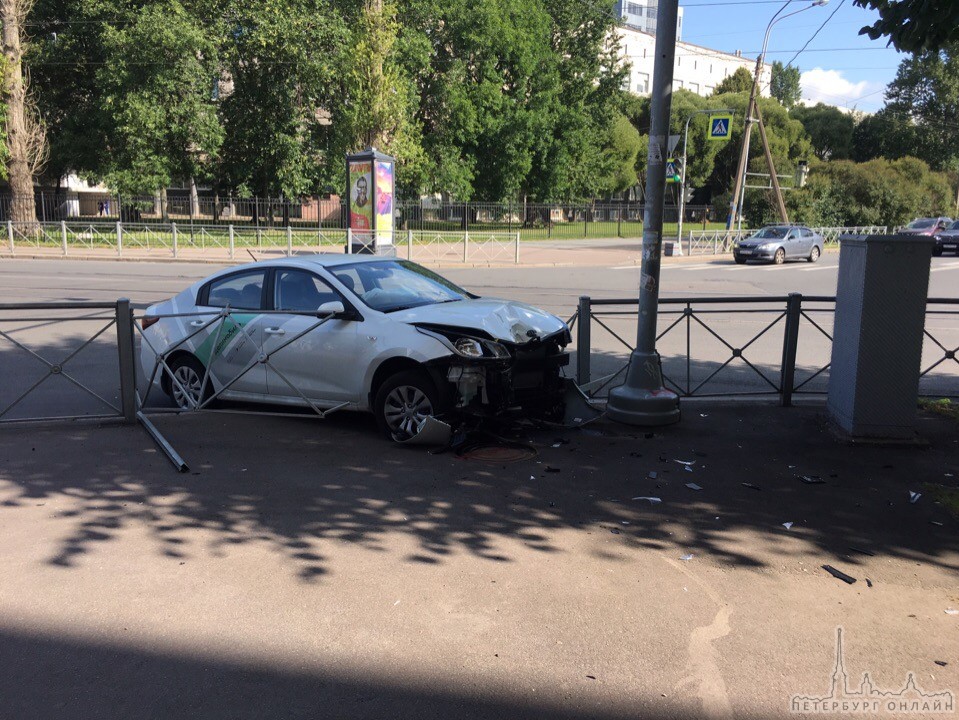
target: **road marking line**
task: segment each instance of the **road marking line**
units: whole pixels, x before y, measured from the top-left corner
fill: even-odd
[[[799,270],[802,272],[809,272],[818,271],[838,269],[838,266],[825,265],[825,266],[802,268]]]

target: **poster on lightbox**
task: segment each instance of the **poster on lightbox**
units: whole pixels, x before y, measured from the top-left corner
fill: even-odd
[[[379,162],[375,162],[376,183],[376,232],[378,245],[393,243],[393,164],[389,162]]]
[[[373,214],[372,182],[371,163],[367,161],[350,162],[349,172],[351,185],[350,190],[350,227],[353,233],[354,242],[367,242],[372,238]]]

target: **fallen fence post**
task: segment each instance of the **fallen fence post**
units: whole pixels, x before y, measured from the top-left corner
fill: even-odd
[[[801,317],[802,303],[802,293],[790,293],[787,302],[783,352],[780,381],[781,381],[781,404],[784,408],[792,405],[792,397],[795,375],[796,356],[798,347],[799,326]]]
[[[122,414],[125,420],[131,423],[136,421],[136,378],[133,318],[129,298],[120,298],[116,304],[116,326],[119,367],[120,393]]]
[[[577,353],[577,385],[582,386],[590,382],[591,376],[590,358],[591,350],[591,339],[590,335],[591,325],[591,300],[589,296],[580,296],[578,309],[576,355]]]

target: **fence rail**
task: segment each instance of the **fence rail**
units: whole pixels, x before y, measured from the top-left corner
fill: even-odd
[[[795,293],[784,296],[668,298],[660,299],[660,325],[656,343],[663,360],[664,384],[682,397],[778,396],[783,405],[790,405],[795,395],[826,393],[830,365],[835,296],[805,296]],[[577,382],[590,397],[605,398],[610,388],[622,383],[633,343],[625,339],[635,332],[638,305],[636,299],[599,299],[583,296],[569,322],[575,335]],[[940,397],[959,397],[959,298],[929,298],[927,303],[920,383],[921,395]]]
[[[290,256],[320,252],[354,252],[367,249],[373,241],[368,234],[355,233],[349,229],[294,227],[265,227],[222,225],[181,225],[174,223],[163,225],[138,222],[78,223],[63,221],[55,223],[16,223],[6,221],[6,241],[1,249],[13,256],[20,254],[50,254],[65,257],[74,256],[194,259],[208,257],[236,259],[251,254],[258,259],[273,256]],[[426,263],[518,263],[520,256],[520,234],[474,230],[468,231],[408,231],[379,234],[379,240],[392,242],[399,256]]]
[[[682,243],[684,252],[689,255],[712,255],[730,253],[735,244],[755,233],[756,229],[732,230],[721,230],[689,231]],[[888,230],[887,226],[837,226],[833,227],[812,227],[811,229],[823,237],[825,247],[838,246],[840,239],[843,235],[875,235],[886,234]]]

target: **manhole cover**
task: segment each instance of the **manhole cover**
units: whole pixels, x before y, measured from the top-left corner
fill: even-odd
[[[536,457],[537,453],[534,447],[518,445],[477,445],[465,449],[457,454],[467,459],[495,463],[505,463],[526,460]]]

